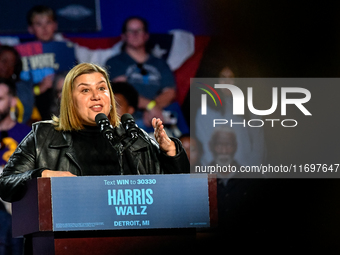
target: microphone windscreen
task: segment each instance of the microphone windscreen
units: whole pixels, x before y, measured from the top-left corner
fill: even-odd
[[[134,119],[132,115],[130,114],[126,113],[122,115],[121,120],[122,123],[125,123],[130,120],[131,122],[131,120],[134,121]]]
[[[100,113],[96,115],[95,120],[96,124],[99,125],[99,123],[102,119],[103,120],[107,119],[108,120],[107,116],[103,113]]]

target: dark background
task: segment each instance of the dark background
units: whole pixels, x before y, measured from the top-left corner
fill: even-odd
[[[198,77],[216,77],[221,67],[227,64],[236,70],[238,77],[339,77],[339,9],[335,2],[279,1],[238,1],[214,2],[216,10],[216,30],[220,36],[214,38],[207,51],[198,73]],[[270,179],[255,181],[254,196],[246,197],[239,195],[239,200],[236,195],[239,191],[235,190],[235,208],[228,213],[226,225],[221,232],[220,244],[236,246],[238,251],[268,250],[274,252],[281,250],[292,252],[298,251],[309,252],[332,252],[339,251],[338,235],[339,225],[339,209],[340,181],[336,179]],[[265,135],[270,159],[283,164],[291,159],[302,162],[309,163],[304,159],[310,159],[312,154],[315,160],[338,163],[340,154],[339,145],[339,102],[340,87],[329,90],[319,88],[319,94],[312,94],[312,102],[311,109],[315,112],[321,109],[321,105],[330,111],[325,113],[311,125],[300,124],[302,128],[294,130],[286,137],[282,137],[277,130],[267,129]],[[314,146],[301,148],[301,144],[313,145]]]

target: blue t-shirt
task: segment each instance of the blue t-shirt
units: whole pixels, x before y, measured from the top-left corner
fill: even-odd
[[[13,128],[7,131],[0,131],[1,140],[0,157],[1,155],[0,162],[0,166],[3,167],[7,162],[9,158],[13,153],[15,150],[17,146],[21,141],[31,130],[31,128],[23,124],[17,123]]]
[[[148,59],[142,64],[139,64],[133,59],[125,52],[121,52],[123,53],[109,59],[106,63],[106,65],[112,79],[118,76],[125,75],[127,78],[127,82],[134,86],[134,87],[140,95],[151,100],[161,93],[164,88],[175,88],[175,80],[173,75],[170,69],[167,64],[163,59],[157,58],[150,54]]]

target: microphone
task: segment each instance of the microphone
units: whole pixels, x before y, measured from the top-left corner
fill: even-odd
[[[138,134],[139,130],[138,126],[135,122],[134,119],[131,114],[126,113],[122,115],[121,119],[122,125],[124,128],[127,134],[134,139],[136,139],[138,138]]]
[[[114,138],[114,130],[106,115],[104,113],[100,113],[96,115],[95,120],[96,123],[99,128],[100,126],[100,131],[103,135],[106,138],[110,141],[112,141]]]
[[[104,113],[100,113],[95,116],[95,120],[96,124],[100,127],[100,132],[103,134],[104,138],[107,138],[112,147],[117,151],[118,156],[118,160],[120,168],[120,174],[122,175],[124,174],[123,163],[123,159],[122,155],[123,151],[123,147],[120,142],[114,141],[114,129],[107,117]]]

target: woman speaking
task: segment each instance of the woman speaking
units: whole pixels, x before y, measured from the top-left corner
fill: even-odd
[[[5,200],[11,202],[21,199],[25,193],[27,180],[38,177],[52,177],[75,176],[134,174],[161,174],[189,172],[189,162],[181,143],[175,138],[169,138],[163,128],[162,120],[153,118],[152,123],[157,143],[142,130],[138,128],[138,138],[132,138],[128,136],[126,130],[120,122],[116,110],[114,95],[110,85],[107,72],[96,64],[82,63],[70,70],[65,79],[61,97],[60,116],[55,116],[49,121],[44,121],[33,124],[32,130],[18,146],[6,165],[0,178],[0,196]],[[110,141],[103,136],[99,127],[96,122],[97,114],[104,114],[107,118],[114,137]]]

